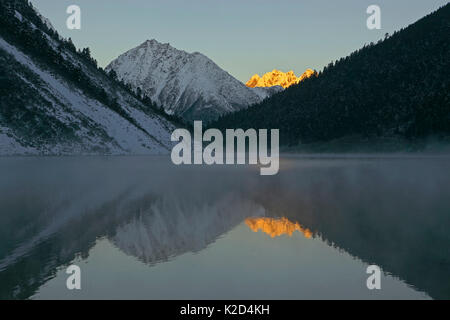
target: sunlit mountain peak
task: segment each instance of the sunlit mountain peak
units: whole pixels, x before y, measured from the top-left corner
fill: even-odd
[[[292,70],[285,73],[276,69],[272,71],[265,74],[261,77],[257,74],[251,77],[251,79],[245,85],[252,88],[257,87],[266,87],[281,86],[286,89],[292,85],[297,84],[305,79],[310,77],[315,74],[315,71],[311,69],[308,69],[298,78]]]

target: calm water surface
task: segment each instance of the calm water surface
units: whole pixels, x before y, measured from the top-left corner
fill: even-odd
[[[450,299],[450,158],[440,157],[284,157],[278,176],[261,177],[257,167],[174,167],[167,157],[0,158],[0,299],[313,299]],[[366,267],[376,263],[383,271],[380,290],[371,291],[366,288]],[[68,291],[66,268],[72,264],[79,265],[82,273],[82,290]]]

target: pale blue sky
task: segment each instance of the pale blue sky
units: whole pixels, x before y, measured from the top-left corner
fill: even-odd
[[[93,55],[103,67],[120,54],[152,38],[189,52],[197,51],[206,55],[231,74],[245,83],[254,73],[262,74],[275,68],[285,71],[293,70],[297,75],[303,73],[306,68],[321,69],[331,61],[347,55],[365,44],[382,38],[385,33],[390,33],[406,26],[448,2],[446,0],[247,0],[59,0],[30,0],[44,16],[48,17],[60,34],[73,39],[77,47],[90,47]],[[382,12],[382,30],[369,31],[366,26],[366,8],[372,4],[380,5]],[[67,18],[66,9],[71,4],[80,5],[82,12],[82,30],[67,30],[65,22]]]

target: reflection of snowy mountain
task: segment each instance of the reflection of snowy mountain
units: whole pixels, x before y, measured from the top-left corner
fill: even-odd
[[[248,169],[236,172],[239,168],[221,167],[210,170],[191,167],[174,169],[164,158],[134,157],[86,157],[82,158],[7,158],[0,160],[0,210],[2,219],[0,237],[0,299],[29,298],[45,283],[54,276],[57,269],[72,263],[77,256],[87,259],[99,239],[108,239],[122,252],[150,264],[160,262],[188,252],[197,252],[205,248],[246,219],[249,230],[268,233],[264,237],[303,232],[308,238],[311,234],[367,263],[373,263],[433,297],[445,299],[449,297],[448,275],[449,271],[448,203],[441,199],[449,199],[450,185],[448,176],[441,173],[449,171],[449,161],[417,159],[381,161],[285,159],[280,174],[270,179],[265,178]]]
[[[165,198],[157,200],[150,208],[128,223],[119,227],[115,235],[111,240],[114,244],[127,254],[134,256],[147,263],[153,263],[191,251],[196,252],[202,250],[222,235],[241,223],[247,216],[260,216],[264,214],[264,208],[248,200],[244,200],[234,196],[221,197],[217,202],[212,203],[198,202],[187,199],[185,201],[173,198]]]

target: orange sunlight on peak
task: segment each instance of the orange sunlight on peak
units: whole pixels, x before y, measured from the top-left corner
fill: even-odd
[[[315,70],[308,69],[299,77],[296,76],[292,70],[286,73],[275,69],[273,71],[265,74],[261,77],[257,74],[251,77],[251,79],[245,85],[252,88],[257,87],[264,87],[281,86],[286,89],[292,85],[297,84],[306,79],[316,74]]]

